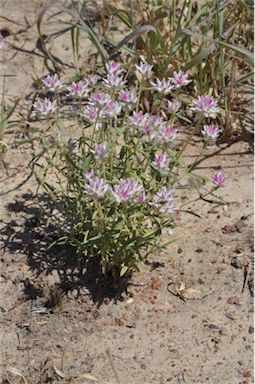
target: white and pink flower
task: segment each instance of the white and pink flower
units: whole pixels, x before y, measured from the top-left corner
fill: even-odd
[[[171,82],[171,80],[169,77],[168,79],[164,78],[161,80],[158,78],[157,77],[156,82],[150,82],[153,87],[153,89],[165,95],[169,94],[172,90],[174,86]]]
[[[91,74],[89,75],[88,75],[86,80],[87,80],[89,86],[91,87],[95,86],[98,81],[100,78],[101,77],[96,74]]]
[[[62,82],[59,79],[57,74],[53,74],[55,75],[47,75],[45,79],[42,80],[42,81],[44,88],[45,88],[52,92],[56,91],[56,90],[62,86]]]
[[[85,78],[83,81],[75,82],[74,82],[66,89],[68,90],[70,95],[74,97],[81,98],[88,96],[90,90],[88,82]]]
[[[122,106],[120,102],[114,101],[115,102],[110,102],[110,103],[106,105],[102,111],[102,115],[105,117],[113,117],[118,116],[121,112],[121,108]]]
[[[172,142],[176,137],[178,132],[177,131],[176,129],[172,127],[167,125],[167,123],[163,123],[159,126],[158,130],[153,131],[150,135],[150,139],[158,142],[163,144],[166,143]]]
[[[32,116],[39,115],[47,116],[48,115],[51,113],[53,113],[57,110],[57,106],[56,101],[53,101],[53,102],[48,98],[43,98],[45,99],[40,99],[36,101],[33,105],[33,111]]]
[[[152,163],[153,166],[157,169],[162,172],[166,171],[169,165],[170,160],[169,159],[168,157],[161,153],[160,154],[156,154]]]
[[[85,185],[85,193],[90,197],[103,198],[109,189],[109,185],[106,183],[104,179],[100,178],[90,178],[92,179],[88,179],[88,184]]]
[[[92,152],[93,152],[96,159],[101,160],[105,160],[107,158],[108,152],[107,145],[104,143],[100,143],[102,144],[95,144],[93,149]]]
[[[176,209],[177,209],[176,205],[174,201],[175,191],[172,187],[168,187],[164,186],[154,195],[153,200],[155,208],[161,213],[166,214],[175,214]]]
[[[94,177],[95,175],[94,170],[91,170],[86,172],[85,171],[84,176],[87,181],[91,181]]]
[[[185,86],[191,82],[193,80],[188,80],[188,75],[181,71],[178,72],[178,73],[174,71],[173,74],[173,76],[175,77],[171,78],[172,84],[173,84],[175,88],[182,88],[180,87]]]
[[[137,100],[137,95],[135,89],[132,89],[128,90],[121,90],[118,97],[119,101],[123,103],[123,104],[128,106],[129,109],[132,109],[135,104],[136,104]]]
[[[84,109],[82,115],[88,122],[92,124],[100,120],[100,118],[101,112],[99,108],[95,106],[87,105]]]
[[[119,203],[127,202],[129,201],[133,201],[139,198],[143,192],[143,188],[141,184],[134,179],[130,178],[126,179],[121,179],[119,183],[120,184],[115,185],[112,190],[112,194],[115,200]]]
[[[108,62],[110,63],[106,63],[106,69],[108,74],[113,74],[117,75],[121,74],[124,70],[120,65],[120,64],[113,61]]]
[[[7,47],[8,45],[7,41],[5,39],[1,38],[0,39],[0,50],[1,50]]]
[[[205,139],[209,139],[216,140],[218,137],[221,131],[218,127],[218,126],[211,124],[207,125],[205,125],[203,126],[203,130],[201,132]]]
[[[113,101],[111,95],[107,93],[103,92],[97,92],[93,94],[89,97],[89,104],[94,105],[95,107],[95,105],[100,107],[104,107]]]
[[[218,187],[222,187],[224,186],[226,182],[226,178],[222,172],[218,171],[213,174],[211,179],[212,179],[213,184],[214,184]]]
[[[215,118],[217,113],[219,112],[218,102],[214,99],[214,97],[207,95],[203,96],[199,96],[195,101],[194,99],[193,105],[190,109],[200,114],[205,117],[208,117]]]
[[[133,115],[129,117],[129,122],[133,127],[137,129],[144,134],[147,134],[150,130],[150,117],[148,113],[145,113],[145,114],[141,111],[137,112],[133,112]]]
[[[153,67],[154,66],[149,64],[144,60],[145,61],[140,61],[140,63],[135,65],[136,69],[136,72],[138,79],[141,75],[142,77],[143,78],[148,78],[150,75]]]
[[[167,111],[170,113],[176,113],[180,110],[181,106],[181,103],[177,101],[169,101],[168,99],[167,106]]]
[[[116,89],[121,88],[126,84],[126,80],[124,80],[123,76],[121,76],[118,74],[113,73],[111,74],[107,74],[107,75],[106,79],[103,79],[103,82],[102,82],[105,87],[109,89]]]

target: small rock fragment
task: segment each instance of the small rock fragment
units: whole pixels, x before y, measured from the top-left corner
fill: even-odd
[[[232,233],[237,232],[238,229],[237,229],[236,225],[226,225],[222,228],[222,232],[225,234],[229,234]]]
[[[209,323],[208,328],[218,330],[219,328],[220,327],[214,324],[210,324]]]
[[[241,269],[243,266],[243,265],[240,259],[236,257],[233,257],[231,261],[231,266],[232,266],[237,269]]]
[[[238,297],[231,297],[227,299],[227,303],[231,305],[240,305],[240,301]]]
[[[245,370],[243,373],[243,377],[247,378],[251,377],[251,372],[249,370]]]
[[[159,290],[161,288],[162,284],[162,280],[160,278],[156,277],[152,277],[151,282],[151,288],[154,290]]]

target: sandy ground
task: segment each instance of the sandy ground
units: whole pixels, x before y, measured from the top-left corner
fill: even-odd
[[[70,249],[62,248],[48,250],[48,245],[57,235],[54,227],[44,230],[45,218],[43,207],[44,196],[42,192],[36,193],[36,183],[33,177],[28,178],[30,172],[27,166],[32,150],[27,146],[9,146],[0,168],[0,231],[1,239],[0,262],[0,383],[26,383],[30,384],[53,383],[98,383],[147,384],[183,383],[190,384],[247,384],[253,382],[253,235],[253,158],[248,143],[238,142],[229,146],[225,144],[211,147],[211,153],[218,152],[199,165],[199,172],[208,176],[216,169],[223,168],[228,178],[227,186],[216,193],[229,204],[223,207],[213,207],[200,202],[192,203],[188,208],[200,213],[201,219],[188,215],[183,221],[183,227],[175,230],[172,236],[179,239],[163,253],[153,255],[140,273],[134,274],[126,291],[112,299],[110,291],[88,275],[80,275],[75,267],[74,256]],[[6,49],[1,58],[4,72],[13,75],[8,78],[6,93],[8,101],[17,96],[26,97],[32,89],[31,75],[33,66],[40,76],[47,73],[35,45],[36,38],[35,19],[42,2],[9,0],[0,2],[1,15],[22,25],[1,18],[1,28],[8,27],[15,33],[20,29],[26,29],[16,36],[10,35],[8,40],[23,50]],[[63,37],[53,52],[70,64],[70,44]],[[190,156],[196,152],[196,142],[188,151]],[[14,135],[7,135],[5,140],[12,140]],[[30,26],[26,28],[25,15]]]

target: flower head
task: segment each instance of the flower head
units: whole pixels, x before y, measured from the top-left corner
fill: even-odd
[[[94,170],[90,170],[90,171],[85,172],[84,176],[87,181],[91,181],[94,177],[95,173],[94,174]]]
[[[89,104],[96,106],[103,107],[112,102],[112,98],[110,94],[103,92],[97,92],[93,94],[89,97]]]
[[[110,73],[112,74],[107,74],[107,75],[106,79],[102,80],[104,81],[102,82],[105,87],[109,89],[113,89],[120,88],[124,86],[126,82],[127,81],[123,79],[123,76],[119,76],[121,75],[114,73]]]
[[[162,123],[157,130],[153,131],[150,135],[150,139],[153,140],[157,141],[160,143],[166,143],[171,142],[175,139],[177,135],[177,131],[176,129],[172,127],[167,125],[167,123]]]
[[[96,159],[102,160],[106,159],[108,152],[107,147],[105,143],[101,143],[103,144],[95,144],[93,150],[94,155]]]
[[[216,172],[212,175],[212,179],[211,177],[213,183],[218,187],[223,187],[225,185],[226,181],[226,179],[223,173],[219,171],[217,172]]]
[[[87,105],[84,109],[82,115],[88,122],[92,124],[99,120],[100,116],[100,112],[99,108],[95,106]]]
[[[53,92],[54,91],[61,87],[62,83],[59,79],[57,74],[53,74],[55,75],[47,75],[45,79],[42,80],[43,86]]]
[[[121,90],[119,94],[119,101],[128,106],[130,110],[135,105],[137,101],[137,97],[135,89],[130,89],[132,90]]]
[[[85,193],[90,197],[94,197],[101,198],[105,195],[109,188],[109,186],[105,181],[104,179],[100,178],[92,178],[88,180],[88,184],[85,185]]]
[[[101,77],[96,74],[90,74],[89,76],[88,74],[86,81],[87,79],[88,85],[92,87],[96,85],[97,82],[100,78]]]
[[[180,110],[181,106],[181,103],[177,101],[169,101],[168,99],[167,106],[167,111],[170,113],[176,113]]]
[[[149,64],[144,60],[145,61],[140,61],[140,63],[135,65],[136,69],[136,72],[138,79],[141,75],[144,78],[148,78],[150,76],[153,66]]]
[[[150,117],[146,112],[145,114],[141,111],[137,112],[133,112],[133,115],[129,117],[129,122],[133,127],[137,129],[141,132],[145,134],[149,132],[150,130]]]
[[[130,201],[137,199],[138,199],[138,195],[139,197],[143,191],[143,187],[135,180],[130,178],[126,179],[121,179],[118,185],[115,185],[112,190],[112,192],[113,196],[118,203],[120,203]]]
[[[85,97],[87,96],[90,90],[88,86],[88,82],[85,78],[83,81],[75,82],[72,83],[71,86],[67,87],[67,91],[68,90],[70,95],[76,97],[80,98]]]
[[[198,96],[198,97],[193,103],[193,107],[191,107],[191,111],[192,110],[199,113],[205,117],[210,117],[215,118],[216,116],[216,114],[219,110],[217,101],[211,96],[207,95],[203,96]]]
[[[120,64],[117,63],[113,61],[108,62],[110,63],[106,63],[106,69],[108,74],[113,74],[118,75],[124,71],[123,67],[122,69],[120,65]]]
[[[191,82],[193,80],[188,80],[188,75],[181,71],[178,72],[178,73],[174,71],[173,74],[174,76],[171,80],[175,88],[181,88],[179,87],[185,86]]]
[[[47,98],[43,98],[45,99],[40,99],[36,101],[33,105],[33,110],[34,108],[33,115],[33,116],[39,114],[39,115],[43,115],[45,116],[56,111],[57,107],[56,105],[56,101],[53,101],[53,102],[49,99]]]
[[[207,139],[211,139],[216,140],[219,135],[220,131],[220,129],[215,125],[211,124],[209,125],[205,125],[203,126],[203,130],[201,132],[203,136]]]
[[[161,171],[165,171],[168,167],[170,160],[163,154],[156,154],[152,163],[154,167]]]
[[[0,39],[0,50],[6,48],[8,45],[7,41],[5,39],[1,38]]]
[[[156,82],[152,82],[151,80],[151,85],[153,86],[154,90],[155,90],[165,95],[169,94],[172,90],[174,86],[172,85],[171,80],[169,77],[168,79],[164,78],[161,81],[158,77],[156,80]]]
[[[163,116],[155,115],[150,115],[148,120],[149,120],[150,125],[152,129],[156,129],[157,130],[161,125],[165,123],[163,118],[161,117]]]
[[[174,214],[176,209],[176,205],[173,199],[174,199],[175,194],[175,190],[170,187],[163,186],[156,194],[155,194],[153,199],[154,205],[160,213]]]
[[[105,117],[114,117],[120,114],[121,112],[121,104],[119,102],[115,101],[116,102],[111,102],[107,105],[106,105],[102,111],[102,115]]]
[[[137,195],[136,199],[138,203],[143,204],[146,202],[147,198],[145,191],[143,190],[142,192]]]

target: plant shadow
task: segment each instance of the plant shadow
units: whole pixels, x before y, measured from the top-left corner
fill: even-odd
[[[66,233],[66,229],[61,222],[59,225],[48,223],[48,219],[50,210],[50,204],[46,195],[35,196],[31,193],[22,194],[21,199],[13,203],[8,204],[7,208],[9,212],[16,212],[17,216],[16,220],[11,220],[4,225],[0,232],[3,243],[2,249],[4,254],[8,250],[9,253],[21,252],[25,254],[26,262],[29,266],[34,276],[30,282],[25,284],[25,293],[32,292],[29,298],[35,298],[34,288],[40,276],[45,276],[53,274],[57,274],[58,280],[55,286],[62,294],[66,294],[71,291],[75,291],[78,296],[85,290],[95,304],[99,307],[106,301],[112,300],[116,302],[123,300],[123,295],[127,293],[128,285],[129,287],[130,275],[125,279],[103,274],[100,263],[99,257],[91,257],[86,260],[82,259],[77,253],[74,247],[67,245],[51,245]]]

